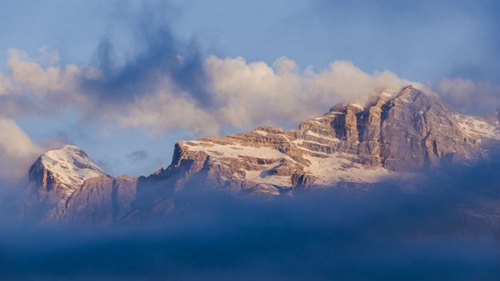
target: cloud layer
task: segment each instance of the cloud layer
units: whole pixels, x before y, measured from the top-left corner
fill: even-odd
[[[248,129],[261,125],[294,124],[309,117],[320,115],[336,102],[356,101],[363,100],[387,87],[398,88],[408,84],[420,84],[402,79],[389,71],[367,74],[347,61],[332,62],[329,68],[317,73],[310,68],[301,71],[294,61],[285,57],[277,59],[271,66],[263,62],[246,62],[242,57],[221,59],[214,56],[209,57],[201,64],[202,81],[196,78],[198,74],[177,74],[172,70],[159,70],[163,66],[149,65],[144,74],[129,73],[128,67],[138,71],[136,67],[128,66],[109,76],[103,70],[86,66],[79,67],[75,65],[57,66],[44,66],[17,50],[11,50],[8,64],[10,73],[2,78],[2,98],[14,105],[11,116],[42,115],[53,115],[70,106],[78,109],[82,120],[98,121],[106,126],[115,126],[122,128],[148,127],[153,133],[163,133],[177,129],[185,129],[192,133],[204,135],[217,135],[222,127]],[[175,61],[176,68],[184,69],[186,63],[182,57],[168,58]],[[18,97],[27,97],[24,104]]]
[[[158,223],[125,224],[115,228],[60,228],[4,227],[0,235],[0,278],[7,280],[45,279],[50,280],[245,280],[480,280],[497,280],[500,276],[499,230],[498,217],[499,185],[498,163],[485,163],[472,167],[454,167],[422,181],[418,192],[402,193],[400,183],[381,183],[365,191],[344,188],[300,194],[273,200],[262,200],[210,192],[211,186],[202,187],[205,192],[186,192],[172,216],[159,218]]]

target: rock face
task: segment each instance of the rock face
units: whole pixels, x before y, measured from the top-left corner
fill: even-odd
[[[42,155],[31,167],[29,172],[30,186],[27,192],[28,198],[22,213],[24,218],[31,219],[48,223],[63,221],[68,221],[86,223],[108,223],[121,217],[130,210],[130,203],[135,197],[135,187],[136,179],[125,177],[114,179],[91,160],[84,151],[75,146],[67,145],[59,149],[49,151]]]
[[[84,182],[80,188],[75,191],[67,202],[65,215],[62,219],[62,221],[71,223],[75,225],[103,224],[111,224],[123,218],[130,210],[131,202],[135,199],[136,183],[136,179],[125,176],[121,176],[116,179],[109,177],[98,177],[89,179]]]
[[[172,166],[161,173],[170,174],[172,169],[182,170],[186,177],[178,181],[184,181],[196,174],[203,174],[203,178],[220,187],[238,191],[252,188],[260,184],[271,184],[282,190],[319,185],[330,185],[340,181],[357,182],[374,182],[381,178],[407,172],[415,172],[425,168],[435,166],[444,161],[471,162],[487,158],[496,153],[500,138],[498,115],[495,123],[484,118],[460,115],[437,96],[431,96],[409,86],[396,93],[385,92],[362,105],[352,104],[342,104],[334,106],[322,117],[311,119],[301,123],[299,129],[286,131],[280,128],[260,127],[251,132],[219,138],[203,138],[196,141],[181,141],[176,144]]]
[[[203,138],[193,141],[179,141],[175,146],[173,159],[169,168],[157,170],[152,176],[135,179],[126,177],[112,178],[90,161],[83,152],[75,147],[67,146],[60,150],[46,153],[31,167],[30,174],[32,199],[25,209],[27,213],[45,214],[42,219],[53,221],[67,221],[87,223],[107,223],[136,218],[144,219],[167,213],[190,202],[187,195],[202,193],[207,190],[215,189],[242,194],[255,194],[268,196],[289,195],[302,190],[338,186],[364,186],[389,178],[408,179],[420,171],[433,168],[444,162],[470,163],[500,156],[500,112],[496,111],[483,117],[464,116],[458,113],[438,97],[408,86],[398,91],[386,91],[362,104],[337,104],[322,116],[301,122],[298,130],[285,130],[281,128],[259,127],[253,131],[219,138]],[[71,155],[62,157],[59,153]]]
[[[310,188],[352,185],[361,186],[389,178],[407,178],[424,169],[430,169],[444,162],[473,163],[477,161],[500,156],[500,129],[498,112],[482,117],[465,116],[456,112],[439,97],[424,93],[410,85],[398,91],[386,91],[362,104],[340,104],[333,107],[325,115],[302,122],[298,130],[285,130],[281,128],[259,127],[253,131],[220,138],[202,138],[195,141],[181,141],[176,144],[172,164],[167,168],[139,181],[149,182],[148,187],[138,189],[138,201],[142,202],[134,210],[154,214],[167,212],[173,208],[176,196],[181,196],[186,188],[200,190],[207,187],[226,190],[237,193],[252,193],[262,195],[282,195]]]

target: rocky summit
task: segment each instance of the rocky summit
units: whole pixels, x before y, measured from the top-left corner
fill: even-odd
[[[370,183],[391,177],[399,177],[447,162],[471,163],[499,156],[500,134],[499,119],[460,115],[437,96],[426,94],[409,85],[398,92],[385,91],[363,104],[339,104],[331,108],[325,115],[302,122],[297,130],[284,130],[280,128],[260,127],[250,132],[219,138],[204,138],[194,141],[181,141],[176,144],[172,165],[157,175],[168,178],[179,170],[185,175],[177,184],[187,181],[196,174],[212,185],[236,191],[251,190],[255,192],[277,195],[298,188],[330,186],[340,182]]]
[[[110,223],[125,210],[135,196],[135,179],[124,176],[115,179],[93,162],[84,151],[74,145],[66,145],[59,149],[49,151],[39,157],[29,170],[30,185],[27,192],[27,202],[23,207],[22,214],[23,218],[38,220],[45,223],[59,222],[98,223]]]
[[[425,93],[411,86],[399,90],[386,90],[362,103],[339,104],[334,106],[323,116],[307,120],[301,123],[298,129],[287,130],[264,126],[249,132],[215,138],[205,138],[189,141],[179,141],[176,145],[171,165],[147,177],[133,178],[126,177],[112,178],[89,159],[83,151],[73,146],[47,152],[38,159],[30,170],[29,200],[24,209],[24,215],[49,222],[69,221],[80,223],[108,223],[140,217],[147,218],[170,212],[181,205],[186,194],[211,189],[225,190],[233,193],[271,196],[290,195],[299,190],[324,188],[352,184],[360,187],[388,179],[410,179],[422,171],[447,163],[471,164],[500,156],[500,115],[498,110],[483,117],[460,115],[438,96]]]

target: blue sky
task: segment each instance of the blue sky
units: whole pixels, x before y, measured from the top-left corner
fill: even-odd
[[[461,112],[483,114],[500,106],[500,2],[492,0],[474,1],[424,0],[420,1],[366,0],[262,1],[197,0],[183,1],[46,1],[22,0],[3,3],[0,13],[0,96],[1,100],[0,119],[9,120],[2,125],[13,132],[11,137],[0,138],[0,144],[4,147],[2,168],[22,154],[20,166],[27,165],[38,152],[68,142],[80,146],[97,162],[113,174],[144,175],[169,164],[175,140],[245,131],[264,124],[294,127],[301,119],[324,113],[334,102],[360,99],[374,88],[414,83],[438,93]],[[21,143],[32,147],[21,151]]]

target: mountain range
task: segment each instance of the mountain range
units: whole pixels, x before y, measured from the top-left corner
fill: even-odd
[[[443,165],[458,164],[467,166],[492,159],[500,159],[500,109],[481,117],[464,115],[457,112],[437,95],[426,93],[409,85],[399,90],[386,89],[362,103],[337,104],[322,116],[303,121],[297,129],[285,130],[280,127],[259,127],[252,131],[224,137],[204,138],[176,143],[171,164],[146,177],[135,178],[126,176],[114,178],[92,161],[82,149],[72,145],[49,151],[39,157],[29,170],[30,184],[26,191],[26,202],[21,210],[24,218],[48,224],[71,223],[80,225],[97,224],[110,224],[134,220],[145,220],[163,216],[190,204],[189,196],[215,190],[241,196],[289,196],[309,190],[319,190],[331,188],[346,188],[358,190],[370,189],[374,184],[385,181],[397,181],[409,189],[418,188],[418,180],[427,171],[436,171]]]

